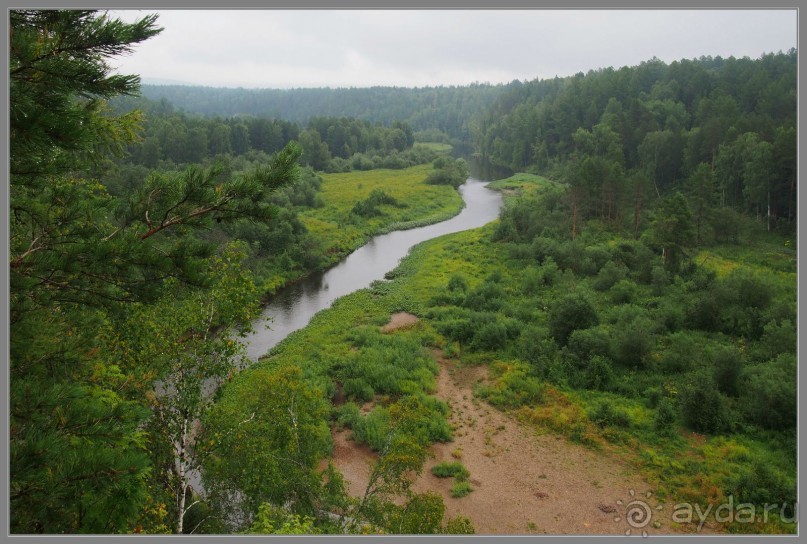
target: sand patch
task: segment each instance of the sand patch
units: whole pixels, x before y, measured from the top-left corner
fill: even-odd
[[[649,535],[678,532],[670,522],[670,511],[653,512],[652,520],[662,522],[656,529],[652,522],[641,528],[630,527],[625,520],[625,505],[634,500],[645,500],[653,509],[659,503],[643,495],[651,488],[640,476],[619,460],[569,442],[565,438],[548,434],[538,435],[530,428],[473,396],[473,385],[487,376],[487,367],[465,367],[454,362],[438,359],[440,370],[437,385],[437,395],[451,406],[450,422],[455,429],[453,442],[433,445],[434,458],[427,461],[422,474],[414,483],[413,490],[419,493],[434,491],[444,497],[447,517],[462,515],[471,519],[478,534],[624,534],[629,529],[641,536],[643,528]],[[363,494],[369,474],[369,465],[377,457],[368,447],[349,440],[350,431],[334,432],[333,464],[345,475],[349,492],[356,497]],[[462,498],[452,498],[450,492],[453,478],[442,479],[431,475],[431,467],[441,461],[453,461],[459,459],[470,470],[470,481],[474,491]]]
[[[399,312],[391,315],[390,321],[382,327],[382,332],[386,333],[396,330],[411,327],[419,321],[418,317],[412,314],[405,312]]]

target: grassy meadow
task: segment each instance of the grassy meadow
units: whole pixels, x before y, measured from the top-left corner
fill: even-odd
[[[450,186],[428,185],[422,183],[433,168],[430,163],[400,170],[380,169],[342,173],[323,174],[322,195],[325,205],[320,208],[307,210],[299,215],[310,232],[324,241],[327,254],[333,256],[334,262],[361,245],[374,235],[439,222],[458,214],[463,206],[462,197]],[[357,203],[367,200],[374,191],[380,191],[395,200],[397,204],[382,204],[377,207],[377,214],[362,216],[352,212]]]

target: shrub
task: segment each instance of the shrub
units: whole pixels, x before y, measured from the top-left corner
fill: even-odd
[[[550,332],[560,346],[565,346],[572,332],[578,329],[584,329],[592,327],[598,324],[599,320],[596,310],[589,300],[580,294],[576,293],[560,298],[549,310],[549,326]]]
[[[555,260],[551,257],[547,257],[543,262],[540,268],[540,272],[545,285],[550,286],[555,285],[558,281],[560,277],[560,270]]]
[[[640,367],[645,367],[649,364],[653,341],[650,322],[642,317],[617,328],[612,340],[611,351],[614,361],[625,366]]]
[[[552,258],[556,260],[559,253],[559,244],[555,239],[543,236],[538,236],[532,241],[531,248],[532,256],[535,261],[539,263],[544,263],[547,258]]]
[[[376,187],[365,200],[357,202],[351,210],[351,214],[363,217],[373,217],[382,215],[382,212],[377,208],[382,205],[389,205],[397,207],[405,207],[405,205],[398,202],[399,201],[382,190]]]
[[[624,410],[614,407],[610,401],[604,400],[597,403],[593,409],[589,411],[588,415],[590,420],[601,427],[612,426],[623,428],[628,428],[631,424],[631,420],[629,416]]]
[[[375,393],[372,387],[362,378],[351,378],[345,380],[343,387],[344,393],[350,398],[363,402],[369,401],[374,397]]]
[[[473,489],[468,481],[456,481],[451,488],[451,496],[455,498],[460,498],[465,496],[469,494]]]
[[[589,260],[593,266],[595,270],[602,272],[602,268],[610,266],[615,267],[615,265],[611,259],[611,253],[607,247],[598,245],[594,246],[589,246],[584,249],[583,254],[583,258]]]
[[[673,298],[668,296],[661,300],[658,308],[655,313],[655,319],[658,330],[670,332],[674,332],[684,327],[687,320],[686,301],[678,297]]]
[[[481,286],[468,294],[463,305],[468,308],[478,311],[497,311],[502,307],[505,296],[505,290],[497,283],[489,281],[485,281]]]
[[[474,534],[475,532],[472,522],[469,518],[459,516],[454,518],[450,518],[447,522],[442,532],[444,534]]]
[[[611,301],[617,304],[625,304],[633,302],[636,297],[636,284],[629,280],[624,279],[619,281],[611,287],[610,292]]]
[[[672,374],[679,373],[684,373],[693,369],[694,358],[697,358],[700,351],[699,343],[690,333],[684,332],[678,332],[667,336],[668,345],[664,350],[661,358],[660,365],[663,372]]]
[[[767,429],[783,430],[796,427],[797,419],[797,366],[796,357],[791,354],[783,354],[773,360],[747,367],[742,374],[741,381],[740,405],[747,420]]]
[[[373,451],[381,451],[385,446],[389,432],[389,418],[386,409],[379,407],[375,407],[370,413],[365,416],[360,416],[354,423],[352,427],[354,440],[360,443],[366,443]]]
[[[551,338],[547,337],[546,332],[542,329],[532,327],[523,329],[519,338],[517,349],[518,357],[524,361],[530,364],[534,374],[538,376],[545,377],[549,366],[557,354],[557,346]]]
[[[711,357],[714,376],[717,385],[720,391],[729,396],[737,396],[738,392],[739,380],[743,366],[743,361],[741,353],[735,348],[724,347],[722,346],[717,348],[712,352]]]
[[[788,353],[795,354],[797,345],[797,329],[794,323],[787,319],[785,319],[780,322],[771,321],[764,326],[762,336],[759,342],[757,351],[765,360],[772,359],[783,353]]]
[[[466,480],[470,475],[470,473],[466,467],[461,463],[457,461],[453,462],[447,462],[443,461],[433,466],[431,470],[432,474],[440,478],[445,478],[454,477],[461,481]]]
[[[587,389],[603,391],[609,391],[614,381],[614,374],[610,360],[606,357],[595,355],[590,360],[585,372],[585,380],[584,384]]]
[[[619,281],[623,279],[625,275],[624,270],[618,267],[611,261],[609,261],[600,269],[593,283],[594,289],[600,291],[606,291]]]
[[[677,407],[672,399],[664,397],[659,400],[653,422],[653,427],[658,434],[664,436],[671,436],[674,432],[677,419]]]
[[[574,330],[569,337],[567,345],[568,350],[576,356],[581,362],[589,360],[592,356],[605,356],[609,355],[610,349],[610,336],[602,327],[596,327],[592,328]]]
[[[756,460],[749,465],[743,466],[734,477],[728,483],[726,493],[734,496],[737,503],[749,503],[757,505],[770,504],[785,505],[785,514],[789,517],[793,515],[792,507],[796,504],[797,490],[795,480],[765,460]]]
[[[669,276],[666,270],[663,266],[654,266],[651,271],[651,284],[653,288],[653,294],[660,297],[664,292],[665,288],[669,283]]]
[[[473,340],[471,344],[472,349],[486,351],[493,351],[501,348],[506,345],[508,338],[508,333],[506,325],[500,322],[490,322],[485,324],[475,332]]]
[[[456,273],[451,276],[447,285],[447,289],[452,292],[460,292],[465,293],[468,289],[468,284],[466,278],[462,274]]]
[[[353,428],[356,423],[362,417],[358,405],[352,402],[348,402],[339,407],[334,410],[334,413],[339,424],[351,428]]]
[[[727,430],[729,426],[728,412],[725,400],[719,391],[712,375],[705,372],[699,372],[690,376],[690,383],[683,387],[680,394],[680,404],[684,423],[691,429],[698,432],[711,433],[718,433]]]
[[[528,375],[527,369],[523,363],[508,365],[497,363],[495,369],[502,372],[490,385],[479,387],[479,394],[493,405],[504,407],[518,407],[524,405],[535,405],[543,401],[545,390],[544,384],[535,377]]]

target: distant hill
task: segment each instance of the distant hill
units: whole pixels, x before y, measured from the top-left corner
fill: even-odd
[[[159,86],[177,85],[178,86],[196,86],[196,84],[191,83],[179,80],[159,78],[154,78],[142,77],[141,80],[142,85]]]
[[[466,139],[469,135],[468,120],[487,110],[511,85],[477,84],[466,86],[412,88],[388,87],[352,88],[264,89],[220,88],[179,85],[153,84],[144,81],[141,91],[144,97],[158,101],[164,98],[186,112],[223,117],[246,116],[272,117],[294,122],[304,122],[315,116],[346,117],[389,124],[396,120],[408,122],[415,130],[438,129],[456,138]]]

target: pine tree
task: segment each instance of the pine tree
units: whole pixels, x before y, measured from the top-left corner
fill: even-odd
[[[194,229],[245,217],[265,221],[273,217],[270,193],[295,179],[300,148],[292,143],[275,156],[270,164],[244,175],[228,178],[217,168],[190,167],[183,173],[152,176],[127,201],[112,197],[100,181],[87,177],[92,166],[136,139],[139,114],[110,115],[105,100],[117,95],[137,93],[139,77],[113,74],[107,60],[160,33],[154,14],[128,24],[94,11],[58,10],[14,10],[10,12],[10,353],[10,399],[11,531],[16,532],[88,532],[107,533],[133,530],[149,499],[149,478],[157,468],[147,451],[155,446],[143,423],[152,416],[144,395],[162,375],[138,370],[107,341],[117,335],[98,333],[124,326],[131,305],[165,300],[173,283],[204,288],[215,278],[210,274],[212,247],[193,236]]]

